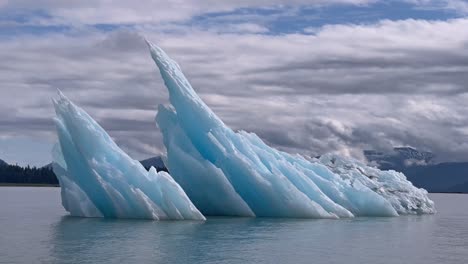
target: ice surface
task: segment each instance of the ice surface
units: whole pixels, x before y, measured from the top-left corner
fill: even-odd
[[[59,141],[55,146],[53,152],[54,161],[53,168],[59,180],[61,188],[62,203],[65,209],[73,216],[123,218],[139,218],[163,220],[170,219],[180,220],[184,219],[199,220],[206,219],[193,204],[179,185],[165,172],[158,172],[152,167],[149,172],[137,161],[132,159],[116,145],[109,135],[83,110],[75,105],[59,92],[59,98],[54,103],[57,116],[55,120]]]
[[[308,160],[298,155],[292,155],[267,146],[257,135],[243,131],[235,132],[225,125],[197,95],[175,61],[169,58],[163,50],[148,42],[152,56],[158,67],[168,90],[172,107],[159,106],[156,121],[162,131],[167,152],[167,165],[172,176],[179,183],[196,206],[206,215],[220,215],[276,217],[325,218],[344,218],[358,216],[395,216],[403,214],[412,214],[435,213],[434,204],[428,197],[425,190],[414,187],[403,174],[392,171],[381,171],[356,161],[326,154],[319,159]]]

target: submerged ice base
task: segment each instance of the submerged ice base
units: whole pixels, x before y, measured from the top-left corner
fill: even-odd
[[[395,216],[405,214],[422,214],[435,212],[434,203],[429,199],[426,191],[415,187],[407,180],[403,174],[392,171],[381,171],[352,160],[333,155],[325,155],[319,159],[307,160],[303,157],[282,152],[268,146],[255,134],[242,131],[235,132],[225,125],[197,95],[175,61],[169,58],[163,50],[148,42],[152,56],[158,67],[169,93],[171,103],[174,109],[160,105],[156,120],[162,132],[167,152],[167,165],[172,176],[180,184],[192,201],[203,214],[210,215],[315,218],[345,218],[359,216]]]
[[[137,161],[132,159],[116,145],[109,135],[83,110],[76,106],[60,93],[58,99],[53,101],[57,116],[55,120],[59,141],[55,146],[53,152],[54,159],[53,168],[61,187],[62,205],[73,216],[121,218],[138,218],[162,220],[181,220],[185,219],[196,220],[204,220],[205,218],[193,204],[182,189],[167,172],[157,172],[155,168],[151,168],[149,172]]]

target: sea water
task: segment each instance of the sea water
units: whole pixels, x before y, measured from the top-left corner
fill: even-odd
[[[69,217],[60,204],[60,188],[44,187],[0,187],[0,263],[177,263],[366,263],[425,263],[466,263],[468,259],[468,194],[431,194],[430,198],[434,200],[438,213],[434,215],[326,220],[209,217],[206,222],[192,221],[111,220],[96,218]]]

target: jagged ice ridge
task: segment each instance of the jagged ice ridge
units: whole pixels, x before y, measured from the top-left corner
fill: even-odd
[[[151,54],[158,67],[168,90],[172,107],[159,106],[156,121],[162,133],[167,152],[166,164],[172,175],[151,168],[149,172],[137,161],[132,159],[116,145],[110,137],[85,111],[75,105],[59,92],[59,98],[54,101],[57,116],[55,120],[59,141],[53,149],[54,162],[53,168],[60,182],[63,207],[73,216],[123,218],[178,219],[204,220],[206,215],[313,218],[346,218],[358,216],[395,216],[405,214],[422,214],[435,212],[434,204],[425,190],[414,187],[403,174],[393,171],[382,171],[354,160],[328,154],[316,159],[309,159],[279,151],[266,145],[256,134],[243,131],[235,132],[225,125],[197,95],[177,64],[160,48],[148,42]]]
[[[132,159],[118,147],[108,134],[83,110],[75,105],[59,92],[59,98],[53,100],[57,116],[55,121],[59,142],[54,146],[53,153],[54,160],[53,169],[59,181],[61,188],[62,205],[73,216],[120,218],[138,218],[162,220],[205,220],[205,218],[193,204],[179,185],[165,172],[158,172],[153,167],[148,171],[137,161]]]
[[[301,156],[285,153],[268,146],[255,134],[243,131],[235,132],[224,124],[197,95],[177,64],[162,49],[147,41],[153,59],[158,67],[169,93],[171,107],[159,105],[156,121],[163,134],[164,144],[167,150],[167,159],[166,163],[173,178],[179,183],[196,206],[204,215],[316,218],[345,218],[359,216],[395,216],[405,214],[435,213],[434,203],[429,199],[426,190],[414,187],[403,174],[393,171],[381,171],[354,160],[344,158],[334,155],[326,155],[318,159],[308,160]]]

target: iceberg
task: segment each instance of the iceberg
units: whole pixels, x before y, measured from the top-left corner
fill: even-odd
[[[146,171],[139,161],[132,159],[118,147],[109,135],[85,111],[74,104],[59,91],[59,97],[53,100],[56,113],[55,123],[59,140],[53,148],[53,169],[60,183],[63,207],[73,216],[120,218],[138,218],[162,220],[205,220],[204,215],[254,217],[327,218],[348,218],[362,216],[391,216],[435,213],[434,203],[429,199],[427,191],[414,187],[403,174],[395,171],[383,171],[352,159],[330,154],[311,159],[277,150],[264,143],[256,134],[243,131],[233,131],[201,100],[185,77],[179,65],[157,46],[147,41],[152,56],[168,89],[171,106],[159,105],[156,121],[163,135],[163,139],[167,152],[165,163],[171,173],[157,172],[155,168]]]
[[[182,72],[181,68],[159,47],[147,41],[151,55],[157,66],[168,90],[171,106],[159,105],[156,121],[162,133],[167,153],[166,164],[173,178],[180,184],[192,201],[204,215],[215,215],[257,217],[328,218],[347,218],[361,216],[395,216],[409,214],[429,214],[435,212],[434,203],[429,199],[426,191],[415,187],[400,173],[393,171],[381,171],[354,160],[329,154],[316,159],[307,159],[299,155],[293,155],[275,149],[265,144],[256,134],[243,131],[236,132],[226,126],[223,122],[198,96]]]
[[[57,117],[55,119],[58,140],[53,149],[53,169],[59,181],[61,188],[62,205],[73,216],[119,218],[136,218],[162,220],[205,220],[205,218],[193,204],[182,189],[167,172],[158,172],[153,167],[148,171],[137,161],[132,159],[118,147],[108,134],[82,109],[76,106],[59,91],[59,98],[53,100]]]

